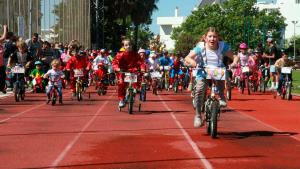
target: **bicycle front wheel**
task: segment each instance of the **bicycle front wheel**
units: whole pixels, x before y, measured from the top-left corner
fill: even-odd
[[[211,110],[210,114],[211,112],[210,123],[210,134],[212,138],[216,138],[217,134],[217,122],[219,110],[219,103],[216,101],[214,101],[211,103],[210,112]]]
[[[128,99],[128,113],[131,114],[132,114],[133,108],[133,102],[134,104],[133,95],[133,90],[129,90]]]

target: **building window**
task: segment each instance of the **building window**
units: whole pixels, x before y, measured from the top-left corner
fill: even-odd
[[[300,4],[300,0],[296,0],[296,4]]]

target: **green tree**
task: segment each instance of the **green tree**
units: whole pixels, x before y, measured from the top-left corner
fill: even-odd
[[[267,36],[267,32],[271,30],[272,37],[278,40],[282,40],[280,38],[281,31],[285,26],[284,19],[281,14],[277,10],[269,12],[265,10],[260,11],[254,6],[256,1],[254,0],[227,0],[224,4],[220,5],[217,4],[206,6],[197,10],[192,12],[192,13],[180,27],[176,28],[173,32],[172,37],[176,42],[176,46],[181,46],[177,43],[187,43],[182,41],[183,40],[178,37],[182,37],[179,35],[187,34],[195,37],[199,39],[205,32],[207,28],[212,26],[217,28],[222,38],[229,43],[234,50],[236,50],[239,43],[246,42],[250,47],[254,47],[260,42],[265,43]]]

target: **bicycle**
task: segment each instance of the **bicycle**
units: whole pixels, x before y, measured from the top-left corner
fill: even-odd
[[[74,69],[74,76],[76,79],[75,89],[76,91],[76,96],[78,101],[82,101],[83,97],[82,97],[84,90],[84,86],[82,77],[83,79],[84,75],[84,74],[82,69]]]
[[[140,74],[142,79],[141,78],[141,83],[140,96],[140,100],[144,102],[146,101],[146,97],[147,91],[146,93],[147,87],[147,85],[145,77],[148,75],[146,73],[142,74],[143,73]]]
[[[211,80],[212,85],[211,86],[210,93],[207,98],[204,104],[204,110],[206,125],[206,131],[212,138],[216,138],[217,134],[217,123],[218,119],[220,116],[221,107],[219,101],[219,100],[216,95],[218,94],[218,90],[216,85],[216,81],[219,80],[225,81],[225,73],[226,69],[225,68],[221,68],[217,67],[219,68],[206,68],[207,75],[206,79],[209,80]]]
[[[51,104],[53,107],[56,103],[58,95],[58,86],[57,88],[58,84],[58,80],[53,77],[51,78],[49,78],[49,83],[50,83],[48,87],[51,87],[50,94],[49,92],[50,96]]]
[[[125,99],[126,97],[126,103],[128,104],[127,109],[128,107],[128,113],[131,114],[132,114],[133,110],[133,106],[135,101],[136,89],[133,85],[135,83],[137,83],[138,76],[137,73],[125,72],[119,72],[125,74],[124,81],[125,82],[127,83],[126,94]],[[138,106],[138,110],[140,113],[141,109],[141,104],[139,101]],[[119,110],[120,112],[122,108],[121,107],[117,107],[119,108]]]
[[[225,85],[226,91],[226,96],[229,101],[232,99],[232,86],[233,88],[232,83],[232,71],[229,67],[229,69],[226,69],[226,79],[225,77],[226,81]]]
[[[110,82],[106,82],[109,81],[104,77],[96,77],[97,80],[96,85],[97,94],[100,96],[102,93],[102,95],[106,95],[107,91],[105,90],[107,89],[106,84]]]
[[[244,94],[244,89],[247,88],[248,94],[249,96],[250,94],[250,83],[249,78],[250,74],[250,70],[248,66],[243,66],[242,68],[241,66],[242,77],[241,75],[240,81],[240,85],[241,93]]]
[[[156,71],[149,73],[151,74],[152,84],[151,82],[152,88],[152,92],[155,96],[156,95],[158,94],[158,88],[160,81],[162,77],[163,76],[159,73],[161,72]]]
[[[270,77],[269,76],[269,69],[263,65],[261,65],[259,69],[258,75],[259,87],[259,91],[263,93],[265,93],[267,85],[268,82]]]
[[[25,82],[24,78],[25,72],[25,68],[22,66],[18,64],[12,68],[11,71],[16,77],[16,80],[13,85],[13,91],[16,103],[17,102],[21,101],[19,100],[24,100],[25,98]]]
[[[182,92],[184,87],[184,81],[183,83],[184,74],[179,75],[180,70],[179,72],[175,74],[174,81],[174,86],[173,88],[175,93],[178,93],[178,91]],[[182,68],[179,69],[182,70]]]
[[[162,80],[162,82],[160,87],[161,89],[165,88],[168,92],[169,88],[169,78],[170,70],[170,66],[162,66],[161,69],[163,73],[163,77],[164,77]]]
[[[33,91],[31,92],[36,93],[40,93],[44,91],[43,82],[43,78],[39,76],[39,77],[34,78],[32,81],[33,87]]]
[[[282,83],[281,92],[281,98],[284,99],[288,100],[292,100],[291,87],[292,89],[292,81],[290,77],[291,77],[292,69],[292,67],[282,67],[281,70],[281,74],[283,74],[284,78]]]

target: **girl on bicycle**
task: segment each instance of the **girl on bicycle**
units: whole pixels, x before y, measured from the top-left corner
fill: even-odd
[[[46,88],[47,100],[47,105],[50,101],[50,93],[53,87],[54,87],[52,82],[51,84],[51,80],[57,82],[57,89],[59,96],[59,103],[62,104],[62,80],[65,76],[63,72],[60,70],[60,66],[61,64],[59,60],[58,59],[54,59],[51,63],[52,69],[48,70],[48,71],[44,76],[44,78],[50,78],[48,85]]]
[[[194,49],[190,51],[190,53],[185,57],[185,61],[186,65],[193,67],[199,66],[199,69],[196,75],[195,101],[196,103],[196,114],[194,120],[194,127],[198,128],[199,127],[203,126],[203,123],[201,114],[202,108],[204,104],[206,93],[207,84],[206,77],[206,72],[204,71],[204,67],[224,67],[223,61],[223,57],[227,57],[232,60],[234,59],[233,54],[228,44],[221,40],[218,31],[213,27],[209,27],[205,34],[202,38],[204,38],[204,43],[198,43]],[[227,106],[226,99],[223,92],[224,90],[224,81],[217,81],[216,84],[219,90],[219,94],[221,99],[219,104],[222,106]]]

